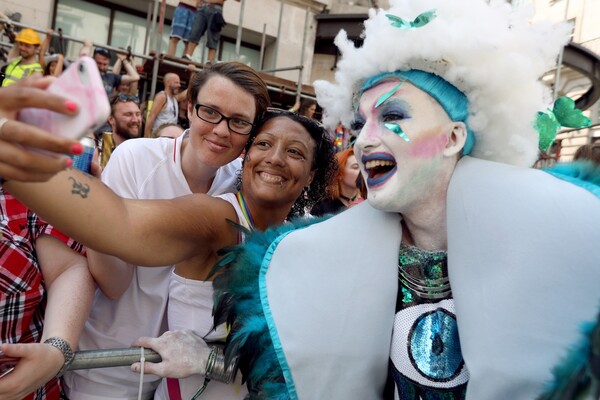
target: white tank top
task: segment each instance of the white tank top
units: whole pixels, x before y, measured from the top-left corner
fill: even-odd
[[[171,123],[177,123],[179,110],[178,103],[175,97],[169,97],[166,92],[162,92],[166,97],[166,102],[163,108],[157,116],[154,122],[152,129],[153,132],[159,127],[164,124]]]

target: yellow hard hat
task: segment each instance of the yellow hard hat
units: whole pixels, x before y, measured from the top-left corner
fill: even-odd
[[[26,29],[23,29],[18,33],[16,37],[16,41],[21,42],[28,44],[35,45],[40,45],[41,41],[39,36],[33,29],[29,28],[24,28]]]

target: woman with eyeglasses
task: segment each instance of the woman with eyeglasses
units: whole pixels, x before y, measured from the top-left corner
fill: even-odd
[[[178,139],[142,138],[124,141],[116,147],[102,173],[102,181],[119,196],[135,199],[170,199],[195,193],[212,195],[234,192],[241,161],[238,157],[251,136],[252,127],[261,116],[269,104],[267,87],[255,71],[241,63],[231,62],[217,64],[194,75],[188,88],[188,106],[187,113],[191,126]],[[163,268],[146,269],[111,256],[89,250],[88,257],[91,271],[100,289],[97,293],[79,344],[80,350],[126,347],[141,336],[156,337],[165,332],[170,277],[174,266],[165,263]],[[65,385],[72,400],[97,396],[104,398],[137,399],[139,382],[138,374],[116,368],[71,371],[65,375]],[[194,107],[198,103],[212,108],[229,118],[223,121],[200,119]],[[160,382],[160,377],[148,375],[145,380],[142,391],[145,398],[150,397]],[[132,97],[120,94],[114,98],[113,108],[118,111],[125,106],[138,106]],[[123,119],[124,128],[140,118]]]
[[[94,179],[73,170],[59,174],[47,184],[35,186],[10,182],[10,190],[51,222],[86,245],[140,265],[158,266],[178,262],[171,277],[168,320],[170,329],[193,329],[196,335],[212,340],[224,339],[228,332],[221,325],[212,332],[212,284],[207,275],[219,258],[218,250],[243,241],[243,233],[235,225],[260,230],[280,224],[295,211],[302,211],[320,198],[336,170],[333,146],[324,128],[313,120],[284,110],[268,110],[261,121],[256,124],[256,137],[247,145],[239,191],[214,197],[204,194],[196,194],[171,200],[153,201],[128,200],[117,196]],[[211,381],[202,398],[227,399],[242,399],[246,394],[239,381],[231,386]],[[188,399],[202,386],[205,370],[191,371],[179,369],[171,376],[184,377],[190,372],[195,375],[188,380],[173,383],[183,398]],[[242,131],[248,128],[240,119],[222,116],[218,110],[196,106],[202,117],[214,122],[219,118],[233,128]],[[160,338],[155,341],[144,339],[144,347],[155,347],[167,361],[174,347],[160,347]],[[147,364],[145,372],[163,375],[168,364]],[[206,361],[213,350],[205,344],[199,354],[191,353],[189,357]],[[157,390],[155,398],[169,398],[170,391],[166,383]],[[207,362],[198,362],[204,367]],[[158,269],[145,269],[151,272]]]

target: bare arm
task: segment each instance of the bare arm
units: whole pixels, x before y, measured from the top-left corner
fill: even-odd
[[[98,286],[107,297],[114,300],[118,299],[127,289],[130,285],[133,274],[133,270],[134,266],[114,256],[101,253],[88,249],[87,255],[90,273]]]
[[[47,32],[45,37],[41,44],[39,51],[39,57],[38,55],[40,65],[45,69],[46,65],[45,54],[50,44],[50,41],[52,37],[53,31],[54,30],[50,29]]]
[[[64,66],[64,58],[63,54],[58,53],[57,56],[57,63],[54,71],[52,75],[56,77],[60,76],[62,73]]]
[[[88,56],[92,57],[92,49],[93,43],[91,39],[87,38],[83,40],[83,46],[80,51],[79,54],[80,57],[84,56]]]
[[[152,128],[156,119],[158,115],[161,111],[166,103],[166,95],[163,91],[155,95],[155,97],[149,114],[147,118],[144,133],[144,138],[152,138]]]
[[[235,210],[229,203],[221,199],[201,194],[192,195],[170,200],[133,200],[120,198],[95,178],[72,169],[58,174],[48,182],[31,184],[9,181],[5,185],[12,194],[50,223],[79,242],[99,252],[110,254],[136,265],[161,266],[172,264],[196,256],[213,254],[217,249],[236,242],[236,234],[226,220],[236,220]]]
[[[191,63],[187,65],[186,69],[189,73],[188,84],[188,88],[189,86],[189,82],[191,82],[194,75],[196,71],[196,69],[195,65]],[[178,93],[175,97],[178,102],[180,102],[186,99],[187,97],[187,86],[186,89],[185,89]]]
[[[131,83],[139,81],[140,77],[136,69],[132,63],[124,57],[126,56],[124,54],[122,59],[120,56],[121,55],[117,55],[121,61],[122,66],[125,68],[126,73],[127,74],[122,76],[121,81],[124,83]]]
[[[91,308],[95,287],[92,277],[89,272],[86,258],[68,247],[65,243],[50,235],[42,235],[36,242],[36,250],[46,285],[48,289],[48,296],[42,341],[52,337],[61,337],[70,343],[72,349],[76,349],[82,329]]]
[[[74,351],[92,303],[95,286],[87,268],[86,258],[72,250],[59,240],[49,235],[42,235],[36,242],[36,251],[48,293],[43,335],[40,343],[31,343],[3,345],[2,350],[9,356],[19,358],[16,369],[6,377],[0,380],[0,398],[21,398],[46,383],[62,369],[65,361],[62,352],[55,347],[42,342],[51,337],[58,337],[66,340]]]

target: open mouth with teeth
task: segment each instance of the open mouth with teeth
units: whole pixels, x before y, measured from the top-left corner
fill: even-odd
[[[362,157],[362,162],[368,174],[366,182],[369,188],[375,188],[382,185],[397,172],[397,165],[394,157],[387,153],[375,153]]]

